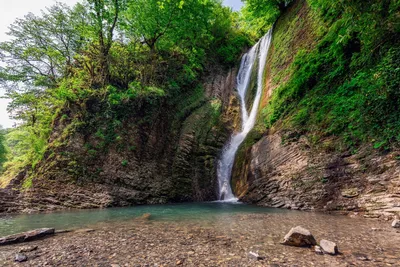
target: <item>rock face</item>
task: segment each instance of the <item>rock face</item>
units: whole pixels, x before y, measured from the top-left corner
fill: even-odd
[[[395,219],[394,221],[393,219],[392,226],[394,228],[400,228],[400,220],[399,219]]]
[[[322,210],[348,212],[364,212],[365,216],[378,217],[393,217],[400,212],[400,164],[395,158],[395,153],[391,154],[381,155],[377,152],[373,153],[367,149],[361,151],[355,155],[322,152],[311,148],[305,135],[287,141],[292,133],[278,132],[264,137],[250,148],[246,153],[246,160],[237,163],[235,174],[238,178],[236,184],[236,191],[242,201],[271,207],[306,210]]]
[[[338,252],[338,248],[336,244],[336,243],[326,240],[322,239],[320,242],[320,246],[322,249],[324,253],[332,255],[336,255]]]
[[[43,229],[38,229],[26,232],[8,236],[0,238],[0,246],[2,245],[6,245],[23,242],[30,241],[44,237],[50,235],[54,235],[56,229],[52,228],[41,228]]]
[[[0,192],[0,212],[25,212],[62,209],[67,208],[93,208],[174,202],[215,200],[216,191],[216,160],[229,134],[230,126],[238,115],[232,114],[232,109],[228,107],[234,99],[232,88],[235,84],[236,69],[224,70],[218,68],[204,77],[204,90],[198,89],[189,92],[174,106],[161,102],[159,106],[143,101],[138,104],[134,101],[125,103],[118,109],[110,111],[108,104],[100,99],[90,99],[81,106],[70,106],[63,111],[59,118],[55,120],[48,148],[43,159],[29,175],[24,171],[11,182],[7,189]],[[26,181],[33,186],[21,193],[16,193]]]
[[[292,126],[285,128],[285,122],[277,122],[266,131],[261,111],[258,124],[249,135],[238,152],[233,171],[233,188],[236,195],[244,202],[279,208],[310,210],[339,211],[343,213],[356,212],[367,217],[393,217],[400,213],[400,163],[398,159],[399,151],[394,151],[390,153],[377,151],[369,146],[359,148],[356,154],[349,151],[340,151],[332,139],[327,137],[315,142],[313,133],[301,131]],[[306,1],[300,0],[292,3],[276,23],[274,27],[274,34],[266,68],[266,81],[261,103],[260,110],[266,107],[275,88],[291,77],[286,71],[300,48],[310,52],[315,46],[316,35],[312,28],[313,22],[313,13]],[[278,53],[278,44],[282,47],[283,43],[285,48]],[[285,37],[289,43],[282,42]],[[288,29],[288,21],[292,22]],[[306,34],[303,29],[308,29]]]
[[[309,230],[306,229],[300,226],[299,226],[292,228],[284,238],[282,242],[282,244],[291,246],[302,247],[308,247],[316,245],[316,241],[314,237]]]

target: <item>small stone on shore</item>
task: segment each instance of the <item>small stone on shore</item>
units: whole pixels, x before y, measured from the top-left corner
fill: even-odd
[[[323,255],[324,254],[322,248],[321,247],[317,245],[317,246],[314,247],[315,253],[319,255]]]
[[[335,243],[331,241],[322,239],[320,242],[320,245],[324,253],[332,255],[336,255],[338,253],[338,249],[336,243]]]
[[[21,253],[19,253],[15,255],[15,261],[18,262],[24,262],[28,260],[28,257],[25,255]]]
[[[400,228],[400,220],[399,219],[395,219],[392,223],[392,227],[395,228]]]
[[[250,251],[248,254],[249,258],[253,260],[262,260],[266,258],[262,256],[261,257],[258,253],[252,252]]]

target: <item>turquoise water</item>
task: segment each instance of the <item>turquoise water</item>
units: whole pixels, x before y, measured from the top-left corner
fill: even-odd
[[[172,221],[193,220],[215,220],[219,217],[247,213],[278,213],[291,212],[286,210],[268,208],[238,203],[209,202],[207,203],[194,203],[176,204],[154,205],[149,205],[121,208],[114,208],[91,210],[80,210],[34,214],[12,215],[0,216],[0,236],[22,232],[38,228],[48,227],[58,229],[66,229],[88,227],[96,223],[126,220],[137,218],[146,213],[151,213],[150,220],[168,220]]]

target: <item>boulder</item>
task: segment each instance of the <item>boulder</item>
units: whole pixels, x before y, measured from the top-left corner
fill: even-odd
[[[400,220],[399,219],[395,219],[392,223],[392,227],[395,228],[400,228]]]
[[[336,255],[338,253],[338,249],[336,243],[326,240],[324,240],[324,239],[320,241],[320,245],[324,253],[332,255]]]
[[[314,237],[309,230],[306,229],[300,226],[295,226],[297,227],[292,228],[289,232],[284,238],[282,244],[285,245],[300,247],[307,247],[316,245],[316,241]]]
[[[11,244],[24,242],[33,240],[41,238],[45,236],[52,235],[56,232],[54,228],[41,228],[43,229],[38,229],[22,233],[12,235],[0,238],[0,246],[3,245],[7,245]]]

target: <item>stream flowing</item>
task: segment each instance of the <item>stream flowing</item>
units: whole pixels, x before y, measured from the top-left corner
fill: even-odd
[[[237,77],[237,90],[240,101],[240,105],[242,121],[241,131],[232,135],[229,141],[225,146],[218,164],[217,174],[218,178],[219,194],[219,200],[224,201],[237,201],[232,191],[231,184],[231,178],[232,170],[236,154],[238,149],[248,134],[253,128],[255,124],[259,105],[262,93],[264,73],[266,61],[272,38],[272,27],[267,34],[242,57],[240,68]],[[258,64],[257,81],[257,90],[249,114],[246,103],[246,99],[252,78],[253,68]]]

